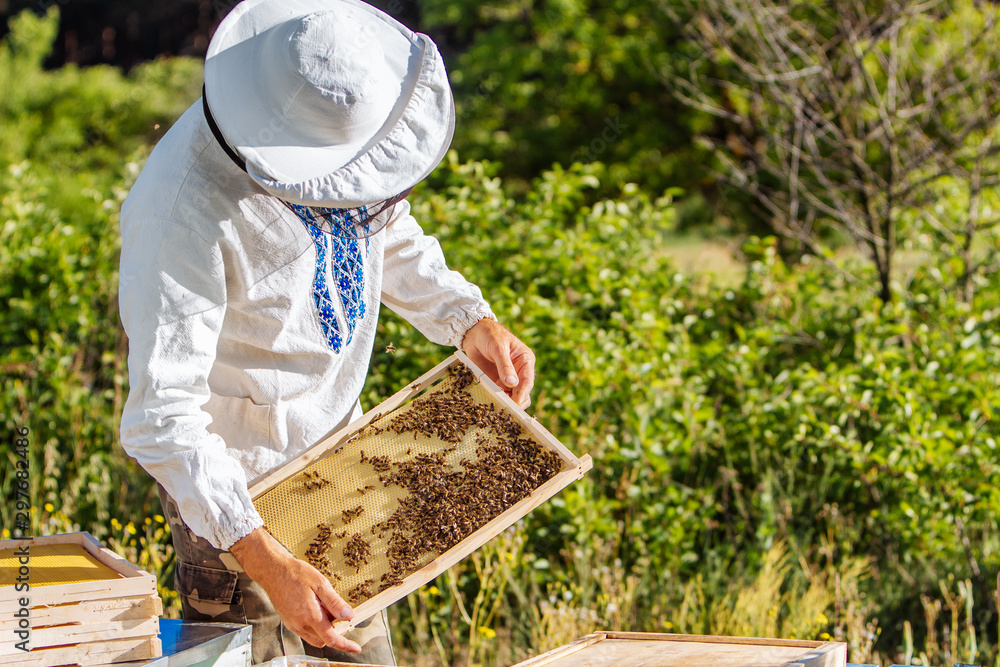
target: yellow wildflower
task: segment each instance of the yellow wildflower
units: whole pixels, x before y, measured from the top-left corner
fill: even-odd
[[[478,629],[479,633],[489,639],[496,637],[496,632],[492,629],[488,627],[484,626],[479,626]]]

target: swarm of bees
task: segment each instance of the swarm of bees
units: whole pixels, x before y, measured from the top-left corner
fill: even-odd
[[[352,509],[342,511],[341,519],[345,525],[350,523],[361,514],[364,512],[364,507],[360,505]]]
[[[307,479],[304,483],[304,487],[308,490],[313,490],[320,489],[331,483],[329,480],[324,477],[318,472],[313,471],[311,472],[308,471],[303,473]]]
[[[561,470],[562,463],[558,456],[535,443],[511,416],[489,404],[477,404],[466,389],[476,380],[472,372],[460,365],[443,388],[414,399],[406,410],[393,417],[384,428],[366,426],[378,432],[411,433],[445,441],[453,446],[439,451],[414,453],[412,447],[397,461],[385,456],[360,456],[361,463],[371,465],[383,486],[405,489],[392,516],[371,525],[371,536],[386,543],[385,556],[389,570],[380,576],[378,593],[401,583],[410,574],[448,550],[525,497]],[[343,563],[358,572],[373,560],[373,546],[356,532],[343,547]],[[328,553],[330,537],[345,538],[347,530],[335,534],[327,523],[318,525],[319,535],[309,548],[320,555],[307,558],[329,577],[330,567]],[[475,459],[463,458],[456,465],[446,460],[471,429],[480,429],[475,434]],[[355,605],[371,597],[374,580],[368,579],[348,591],[348,601]],[[342,512],[341,519],[345,526],[363,512],[363,506]],[[375,487],[370,484],[356,490],[363,495]],[[326,571],[315,563],[326,565]]]
[[[319,532],[317,536],[310,544],[306,552],[306,560],[318,570],[327,576],[331,576],[332,572],[332,566],[328,554],[330,547],[330,542],[332,535],[332,526],[329,524],[322,523],[317,526]]]
[[[348,601],[352,604],[357,604],[371,597],[372,595],[370,587],[375,581],[372,579],[367,579],[353,588],[348,593]]]
[[[369,563],[371,556],[371,548],[368,542],[363,539],[360,534],[354,534],[344,547],[343,552],[345,563],[349,566],[355,568],[355,573],[360,572],[361,567]]]

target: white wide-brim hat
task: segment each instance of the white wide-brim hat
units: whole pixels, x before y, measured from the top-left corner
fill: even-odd
[[[221,23],[210,43],[205,68],[205,101],[226,142],[245,162],[247,174],[270,194],[289,202],[309,206],[348,208],[372,204],[400,194],[427,176],[443,158],[451,142],[455,121],[454,103],[444,64],[433,41],[360,0],[243,0]]]

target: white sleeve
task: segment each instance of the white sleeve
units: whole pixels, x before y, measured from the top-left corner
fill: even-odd
[[[496,319],[478,287],[464,279],[461,274],[448,268],[438,241],[433,237],[425,235],[417,222],[410,213],[409,203],[404,200],[397,205],[392,220],[386,227],[386,235],[381,302],[412,324],[432,342],[459,347],[468,329],[484,318]]]
[[[182,519],[195,534],[224,550],[263,523],[249,497],[245,472],[235,459],[226,454],[224,440],[206,430],[212,419],[202,408],[210,396],[208,377],[215,360],[217,344],[226,309],[226,282],[221,247],[173,220],[148,218],[126,222],[123,215],[119,302],[121,317],[129,341],[129,395],[122,415],[121,438],[123,448],[176,499]]]

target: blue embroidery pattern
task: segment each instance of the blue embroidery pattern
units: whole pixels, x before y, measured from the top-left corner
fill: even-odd
[[[365,316],[365,304],[363,300],[364,282],[364,265],[357,239],[334,236],[323,231],[322,221],[336,220],[339,209],[311,208],[289,203],[290,208],[297,214],[311,236],[316,249],[316,266],[312,287],[313,299],[324,336],[328,345],[335,353],[339,353],[344,345],[342,335],[336,319],[334,303],[327,283],[328,259],[333,258],[332,273],[344,311],[347,328],[347,345],[351,342],[356,325]],[[368,242],[366,237],[366,253],[368,249]],[[347,211],[343,211],[345,219]]]

